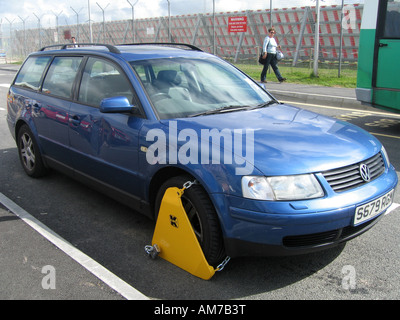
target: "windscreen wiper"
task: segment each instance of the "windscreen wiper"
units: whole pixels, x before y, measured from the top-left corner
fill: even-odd
[[[271,100],[267,102],[264,102],[255,106],[252,108],[250,109],[256,109],[261,108],[272,105],[273,104],[279,104],[279,102],[275,100]]]
[[[187,116],[190,117],[195,117],[205,115],[217,114],[227,112],[231,112],[245,110],[251,110],[268,106],[272,104],[279,104],[279,102],[275,100],[270,100],[270,101],[262,103],[252,107],[251,106],[243,105],[230,105],[215,109],[202,112]]]
[[[235,105],[230,105],[219,108],[202,112],[191,115],[188,116],[191,117],[195,117],[205,115],[217,114],[227,112],[232,112],[236,111],[245,110],[249,109],[249,106]]]

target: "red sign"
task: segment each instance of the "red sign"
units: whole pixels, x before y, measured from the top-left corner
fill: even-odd
[[[228,22],[228,32],[247,32],[247,16],[242,16],[244,17],[229,17]]]

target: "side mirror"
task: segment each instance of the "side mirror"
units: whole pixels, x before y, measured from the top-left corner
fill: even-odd
[[[134,108],[134,106],[130,104],[129,100],[126,97],[122,96],[115,96],[117,97],[106,98],[101,101],[100,106],[100,112],[105,113],[116,113],[131,112]]]

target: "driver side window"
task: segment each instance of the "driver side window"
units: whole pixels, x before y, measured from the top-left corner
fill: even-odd
[[[90,57],[88,60],[84,71],[80,88],[78,100],[83,103],[98,107],[103,99],[118,96],[124,96],[132,103],[134,95],[133,90],[128,79],[126,77],[112,62],[97,58]]]

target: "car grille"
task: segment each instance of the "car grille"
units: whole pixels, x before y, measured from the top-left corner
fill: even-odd
[[[371,181],[377,178],[385,171],[385,166],[381,152],[370,158],[365,161],[352,165],[328,171],[322,172],[323,175],[329,184],[335,192],[341,192],[352,189],[367,183],[367,182],[362,179],[360,172],[360,164],[366,164],[369,168],[371,177],[370,181]]]

